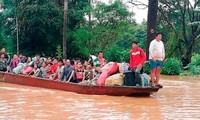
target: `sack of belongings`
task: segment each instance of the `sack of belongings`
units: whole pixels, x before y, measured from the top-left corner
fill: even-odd
[[[118,85],[123,85],[124,81],[123,78],[123,74],[119,73],[117,74],[113,74],[115,75],[109,76],[106,80],[105,85],[111,86]]]
[[[110,62],[105,65],[100,69],[101,73],[102,73],[108,70],[110,67],[111,66],[115,63],[114,62]]]
[[[101,86],[105,85],[106,78],[110,77],[109,76],[118,72],[119,68],[116,62],[110,66],[109,69],[106,70],[100,74],[98,79],[97,82],[98,85]]]
[[[140,75],[141,79],[140,84],[140,86],[144,87],[147,86],[145,87],[149,86],[150,81],[150,77],[145,73],[141,74]]]
[[[124,73],[130,70],[127,69],[129,68],[129,64],[127,63],[123,63],[125,62],[121,63],[118,63],[119,69],[120,74],[121,73]]]

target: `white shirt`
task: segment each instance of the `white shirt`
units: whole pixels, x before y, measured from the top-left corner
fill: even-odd
[[[157,60],[164,60],[165,56],[165,52],[164,45],[162,41],[158,41],[155,39],[152,41],[151,41],[149,49],[149,59],[151,59],[155,58]]]
[[[58,77],[60,79],[64,69],[64,66],[60,66],[62,67],[57,67]]]

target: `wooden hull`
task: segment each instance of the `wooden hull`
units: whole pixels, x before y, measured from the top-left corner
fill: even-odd
[[[79,94],[98,95],[102,95],[121,96],[130,96],[137,95],[146,96],[150,95],[150,94],[158,91],[160,89],[157,87],[153,87],[155,88],[149,87],[145,87],[127,86],[106,86],[98,87],[100,86],[82,85],[78,84],[69,82],[63,82],[55,81],[39,78],[32,77],[21,75],[12,74],[8,73],[2,73],[1,71],[0,76],[0,77],[4,82],[9,83],[24,85],[29,86],[46,88],[50,89],[54,89],[66,91],[79,93]]]

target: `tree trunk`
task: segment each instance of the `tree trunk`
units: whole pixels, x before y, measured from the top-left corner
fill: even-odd
[[[155,38],[156,30],[157,17],[158,5],[158,0],[149,0],[148,6],[148,10],[147,25],[147,42],[146,47],[147,61],[149,58],[149,46],[151,41]]]
[[[19,55],[19,30],[18,17],[17,6],[18,8],[18,0],[14,1],[16,2],[16,12],[15,10],[16,14],[16,32],[17,46],[17,55]]]
[[[68,0],[64,0],[64,16],[63,20],[64,18],[63,23],[63,58],[67,59],[65,58],[67,58],[67,43],[66,45],[67,37],[66,39],[67,31],[67,21],[68,7]]]
[[[187,66],[191,61],[192,53],[193,45],[190,45],[189,48],[188,46],[185,54],[182,58],[182,60],[183,66]]]
[[[92,29],[91,18],[91,6],[92,0],[88,0],[90,9],[88,16],[89,18],[89,22],[88,20],[89,24],[89,37],[88,40],[90,46],[91,42],[90,44],[91,40],[91,33]]]

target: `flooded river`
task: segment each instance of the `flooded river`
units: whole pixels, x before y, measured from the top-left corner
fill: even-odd
[[[95,120],[99,119],[102,120],[106,119],[113,120],[158,120],[179,119],[183,120],[196,119],[200,119],[200,78],[191,78],[172,76],[162,76],[161,82],[164,86],[164,88],[153,94],[149,97],[119,97],[109,96],[87,95],[83,95],[69,92],[32,87],[11,84],[0,82],[0,119],[5,120],[38,119],[48,119],[52,120],[59,119],[86,120]]]

